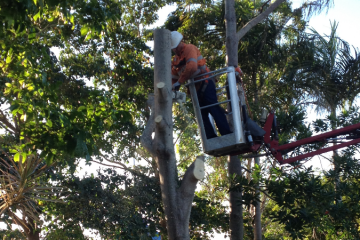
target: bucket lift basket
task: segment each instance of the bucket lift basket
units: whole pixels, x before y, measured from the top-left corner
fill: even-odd
[[[217,156],[231,155],[232,153],[241,152],[250,148],[247,142],[244,129],[242,109],[241,106],[246,103],[240,100],[245,98],[241,83],[237,83],[234,66],[207,73],[197,76],[197,78],[202,76],[209,75],[209,77],[198,80],[189,79],[187,85],[189,88],[195,113],[202,142],[203,150],[206,154]],[[216,105],[224,104],[226,103],[230,104],[231,112],[227,113],[229,122],[232,129],[233,133],[222,136],[219,136],[215,138],[207,139],[201,113],[201,109],[212,107]],[[200,107],[195,86],[195,84],[224,74],[227,74],[227,85],[216,90],[224,89],[228,87],[228,91],[226,91],[227,99],[226,101],[219,102],[215,104]]]
[[[233,67],[226,68],[204,74],[196,77],[210,75],[210,77],[198,80],[190,79],[186,85],[190,91],[200,134],[204,152],[210,155],[214,156],[235,155],[252,152],[257,152],[263,144],[280,164],[292,163],[299,160],[342,148],[353,145],[360,144],[360,123],[359,123],[325,133],[303,139],[290,143],[278,146],[277,127],[275,115],[272,111],[266,119],[263,130],[253,121],[247,117],[245,105],[245,96],[241,82],[237,82],[235,75],[235,71]],[[207,140],[201,113],[201,109],[221,104],[230,104],[231,111],[228,113],[228,120],[232,129],[233,133],[222,136],[215,137]],[[223,74],[227,74],[227,85],[216,90],[227,88],[226,95],[227,99],[225,101],[202,107],[199,106],[195,84],[215,77]],[[327,147],[325,144],[323,148],[288,158],[284,159],[282,155],[292,149],[309,144],[316,143],[326,143],[330,140],[338,138],[341,135],[340,142],[335,142],[333,146]],[[249,136],[254,136],[258,139],[248,140]]]

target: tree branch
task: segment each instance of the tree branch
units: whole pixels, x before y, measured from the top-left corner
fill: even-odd
[[[94,159],[90,160],[101,165],[110,167],[119,168],[130,172],[136,175],[144,175],[139,173],[141,172],[139,172],[134,170],[128,167],[124,164],[119,162],[113,161],[106,158],[105,157],[104,155],[101,155],[105,160],[111,163],[118,165],[119,166],[116,166],[108,164],[103,163],[99,161],[93,160]]]
[[[198,156],[195,160],[188,168],[185,173],[180,187],[178,191],[178,206],[182,208],[184,210],[179,212],[185,215],[181,217],[184,220],[189,220],[193,199],[195,194],[196,186],[199,180],[203,179],[205,175],[204,162],[205,157],[203,156]]]
[[[256,17],[250,21],[240,30],[236,33],[237,42],[238,41],[240,41],[243,36],[245,36],[246,33],[256,25],[266,18],[269,14],[273,12],[280,4],[286,1],[287,0],[276,0],[274,3],[269,6],[266,10]]]
[[[22,221],[18,216],[9,210],[8,211],[9,215],[10,215],[15,223],[23,228],[24,232],[29,232],[31,231],[27,224]]]
[[[125,168],[121,166],[116,166],[108,164],[103,163],[95,160],[91,160],[91,161],[101,165],[104,166],[116,168],[119,168],[130,172],[136,175],[139,175],[139,172],[135,171],[132,169],[125,167],[127,168]]]
[[[8,127],[2,124],[1,119],[0,122],[0,127],[1,127],[5,130],[12,134],[15,134],[15,132],[9,130]]]
[[[269,0],[263,4],[260,9],[259,12],[262,13],[265,6],[266,5],[270,2],[272,1],[270,0]]]
[[[203,179],[205,175],[204,161],[205,157],[203,156],[198,156],[193,163],[189,166],[184,175],[181,185],[179,189],[179,193],[181,198],[186,198],[190,197],[191,199],[191,203],[195,193],[196,185],[199,180]]]
[[[15,133],[16,133],[16,129],[8,120],[2,110],[0,110],[0,122],[1,122]]]
[[[154,105],[154,95],[149,95],[148,101],[147,102],[150,107],[151,111],[151,115],[140,138],[140,141],[141,143],[148,152],[153,156],[155,155],[154,149],[153,148],[153,144],[152,133],[154,132],[155,126],[155,118],[153,109]]]

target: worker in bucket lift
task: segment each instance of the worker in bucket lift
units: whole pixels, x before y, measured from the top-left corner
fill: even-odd
[[[206,65],[206,61],[202,56],[197,47],[191,44],[182,43],[183,35],[176,31],[172,31],[171,34],[171,48],[175,55],[172,62],[172,76],[173,90],[178,91],[181,84],[183,84],[189,79],[193,78],[197,80],[208,77],[208,74],[202,77],[196,78],[196,76],[210,71]],[[207,139],[213,138],[217,136],[213,128],[208,115],[210,113],[214,119],[221,135],[225,135],[231,133],[230,128],[223,109],[218,105],[200,110],[202,117]],[[209,79],[195,84],[200,107],[218,103],[216,92],[215,82],[211,79]]]

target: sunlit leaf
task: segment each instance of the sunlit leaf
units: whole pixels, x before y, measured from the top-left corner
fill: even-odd
[[[83,27],[82,27],[80,31],[82,36],[86,35],[90,29],[89,27],[85,26]]]
[[[14,156],[14,161],[17,162],[20,160],[20,153],[16,153]]]
[[[52,127],[53,125],[52,121],[50,120],[49,119],[46,123],[47,126]]]

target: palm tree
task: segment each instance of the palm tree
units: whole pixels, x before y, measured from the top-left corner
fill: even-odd
[[[301,54],[294,58],[294,60],[290,65],[290,70],[286,77],[287,82],[292,84],[295,89],[302,93],[304,98],[309,102],[316,105],[316,110],[329,112],[336,118],[336,109],[344,105],[347,101],[351,106],[355,98],[360,92],[360,55],[355,48],[351,48],[348,43],[340,39],[336,34],[338,23],[334,22],[331,25],[331,33],[327,36],[323,36],[313,29],[311,29],[311,33],[307,35],[306,40],[308,43],[304,45]],[[334,128],[337,126],[331,126]]]
[[[300,93],[301,97],[309,103],[316,105],[316,110],[329,112],[335,120],[337,108],[342,107],[347,103],[351,106],[355,98],[360,92],[360,55],[356,49],[350,47],[348,43],[340,39],[336,34],[338,24],[334,21],[331,25],[331,33],[327,36],[323,36],[313,29],[311,33],[306,38],[302,39],[303,48],[298,54],[294,54],[294,61],[289,65],[290,67],[285,79],[291,85]],[[339,189],[340,179],[338,175],[335,179],[335,189]],[[334,159],[334,172],[337,173],[338,165]],[[341,195],[336,197],[337,202],[341,202]],[[333,158],[337,155],[337,151],[333,151]],[[334,122],[331,127],[335,130],[336,126]]]
[[[0,217],[4,214],[10,216],[13,221],[9,223],[5,220],[8,225],[15,224],[21,227],[28,240],[38,240],[39,238],[40,230],[39,225],[41,221],[39,216],[41,212],[40,203],[45,201],[60,202],[64,201],[53,199],[52,195],[62,192],[60,188],[52,186],[41,181],[43,174],[56,164],[46,165],[43,160],[43,159],[36,155],[31,154],[26,156],[26,153],[20,154],[18,153],[13,157],[3,149],[0,149]]]

